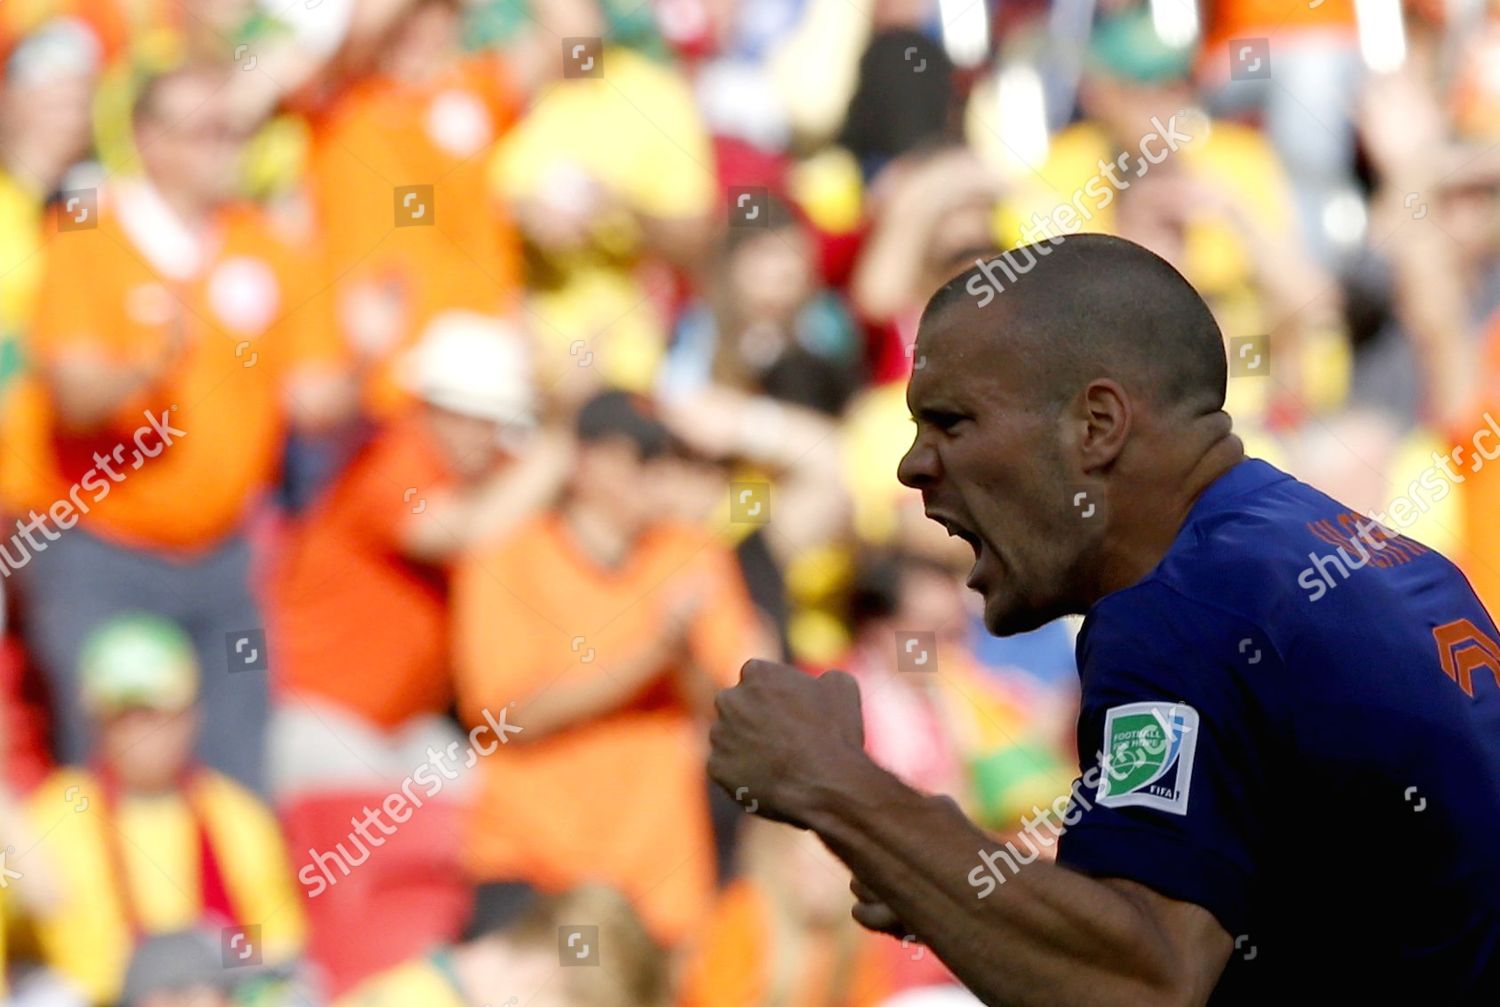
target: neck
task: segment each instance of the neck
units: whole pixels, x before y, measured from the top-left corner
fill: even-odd
[[[1163,559],[1180,532],[1189,513],[1203,492],[1214,482],[1246,457],[1241,440],[1231,432],[1229,416],[1221,411],[1201,419],[1183,435],[1180,431],[1171,435],[1186,444],[1180,452],[1172,453],[1153,445],[1146,451],[1163,456],[1163,465],[1146,470],[1141,480],[1126,480],[1110,501],[1113,519],[1106,556],[1094,567],[1101,571],[1088,594],[1088,606],[1109,593],[1131,586],[1146,577]],[[1172,487],[1168,494],[1161,493],[1162,486]]]
[[[40,200],[52,192],[59,184],[66,166],[54,166],[43,154],[31,150],[26,138],[19,135],[6,135],[0,141],[0,166],[15,184]]]
[[[180,187],[151,181],[150,184],[157,196],[189,230],[198,233],[210,225],[214,209],[211,203],[196,198],[184,192]]]
[[[574,498],[564,504],[562,513],[565,529],[576,545],[589,557],[601,566],[618,567],[629,553],[636,536],[613,518],[607,505],[599,506],[588,501]]]
[[[154,798],[179,792],[183,789],[185,773],[170,778],[154,779],[118,779],[119,793],[130,797]]]

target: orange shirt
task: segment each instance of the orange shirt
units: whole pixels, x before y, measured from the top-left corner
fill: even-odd
[[[1500,612],[1500,523],[1495,520],[1500,511],[1500,460],[1485,460],[1473,444],[1476,435],[1481,437],[1480,451],[1493,452],[1498,448],[1493,434],[1479,432],[1494,428],[1485,415],[1500,423],[1500,313],[1489,322],[1480,369],[1483,376],[1476,407],[1470,411],[1466,424],[1459,424],[1449,431],[1450,444],[1462,446],[1466,453],[1449,465],[1464,481],[1458,487],[1462,516],[1461,539],[1463,546],[1460,564],[1479,598],[1491,612]],[[1477,460],[1480,466],[1477,472],[1472,469]]]
[[[314,116],[309,168],[314,199],[326,239],[328,279],[336,284],[335,297],[349,345],[360,342],[349,320],[358,291],[379,288],[399,307],[400,330],[394,345],[382,347],[375,357],[385,363],[414,341],[432,316],[450,308],[502,313],[517,307],[522,284],[518,235],[490,194],[486,180],[487,151],[518,115],[523,97],[510,82],[501,59],[489,56],[457,60],[420,86],[375,75],[351,85],[323,112]],[[388,366],[376,370],[366,391],[367,406],[376,416],[389,416],[404,399]]]
[[[786,979],[785,996],[771,996],[776,954],[789,950],[774,935],[770,900],[760,885],[744,878],[725,887],[687,964],[677,1007],[755,1007],[772,1002],[788,1007],[870,1007],[881,1002],[892,992],[888,970],[874,941],[882,939],[863,931],[849,933],[848,960],[840,964],[834,935],[804,936],[788,944],[804,958]]]
[[[126,183],[101,193],[102,211],[94,228],[61,231],[51,222],[36,316],[25,345],[31,361],[42,366],[81,353],[132,367],[175,355],[163,378],[121,405],[105,426],[86,432],[62,431],[56,423],[49,391],[35,375],[26,376],[8,397],[0,430],[0,481],[7,504],[22,513],[68,499],[89,509],[81,519],[92,532],[135,546],[188,549],[212,546],[238,528],[249,507],[277,472],[284,423],[283,378],[295,367],[333,359],[329,328],[310,302],[308,260],[262,211],[250,205],[224,209],[207,237],[190,233],[144,183]]]
[[[1298,30],[1316,29],[1346,33],[1352,38],[1357,27],[1354,0],[1326,0],[1312,5],[1306,0],[1211,0],[1205,48],[1210,48],[1235,40],[1272,36],[1272,59],[1274,67],[1274,38],[1283,33],[1290,35]]]
[[[526,880],[546,889],[560,889],[589,880],[611,884],[630,896],[657,939],[676,944],[709,905],[714,871],[707,799],[705,731],[670,684],[660,679],[627,707],[525,744],[507,744],[479,762],[480,790],[467,846],[474,871],[483,880]],[[454,586],[455,660],[460,709],[469,724],[482,724],[485,709],[496,715],[511,701],[519,704],[555,683],[574,683],[609,675],[612,665],[642,652],[657,635],[665,607],[689,587],[704,600],[688,640],[695,664],[728,685],[757,643],[756,618],[732,552],[702,530],[665,522],[647,531],[621,569],[603,569],[580,551],[557,513],[548,513],[523,525],[496,547],[475,553],[458,569]]]
[[[429,494],[450,484],[452,477],[418,415],[394,423],[364,449],[292,533],[270,596],[279,680],[283,687],[329,700],[389,729],[415,715],[445,710],[450,701],[446,572],[407,559],[400,553],[399,530]]]

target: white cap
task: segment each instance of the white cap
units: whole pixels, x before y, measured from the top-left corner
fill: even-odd
[[[58,17],[47,21],[21,38],[7,58],[3,72],[9,84],[21,88],[54,82],[60,78],[94,75],[101,63],[101,48],[93,31],[80,19],[69,17]]]
[[[469,311],[449,311],[435,317],[426,327],[419,342],[403,357],[403,383],[414,395],[431,404],[458,413],[510,425],[530,426],[535,424],[536,396],[527,344],[518,329],[500,318]]]

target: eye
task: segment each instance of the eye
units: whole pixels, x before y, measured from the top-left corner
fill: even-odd
[[[932,426],[945,433],[952,433],[967,417],[961,414],[941,411],[935,411],[927,414],[924,419]]]

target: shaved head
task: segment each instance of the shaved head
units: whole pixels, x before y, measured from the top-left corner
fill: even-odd
[[[1093,601],[1142,577],[1165,552],[1198,491],[1244,454],[1224,408],[1228,366],[1220,332],[1204,301],[1167,262],[1136,244],[1102,235],[1082,234],[1027,246],[978,262],[935,293],[922,318],[907,396],[917,433],[897,473],[903,484],[921,490],[927,515],[970,544],[976,558],[967,583],[984,597],[986,626],[1000,634],[1030,629],[1062,614],[1084,612]]]
[[[1013,352],[1007,356],[1029,370],[1030,387],[1058,405],[1093,378],[1111,377],[1162,410],[1181,408],[1195,415],[1223,408],[1228,369],[1220,329],[1202,298],[1168,262],[1137,244],[1112,236],[1086,233],[1020,247],[979,262],[944,285],[927,303],[921,330],[960,327],[1006,343]]]

